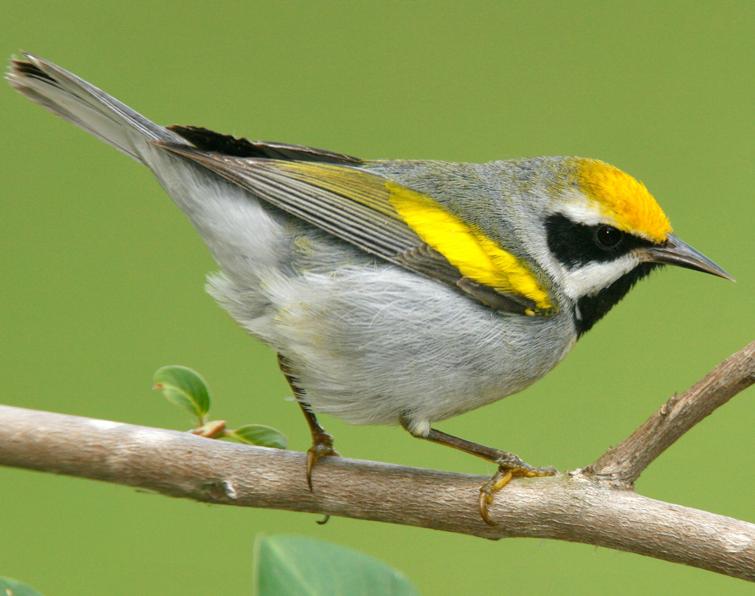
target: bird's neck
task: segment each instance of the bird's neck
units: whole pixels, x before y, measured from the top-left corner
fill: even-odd
[[[582,297],[573,303],[573,318],[579,337],[588,331],[619,302],[636,283],[660,265],[652,263],[642,263],[607,287],[592,295]]]

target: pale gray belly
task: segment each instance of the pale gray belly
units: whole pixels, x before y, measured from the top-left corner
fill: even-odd
[[[293,276],[284,275],[263,278],[264,292],[271,306],[267,315],[238,321],[253,334],[263,338],[292,361],[295,373],[315,411],[331,413],[353,423],[397,423],[402,416],[419,424],[440,420],[491,402],[522,389],[548,372],[572,346],[575,338],[572,322],[558,318],[542,319],[495,313],[445,286],[389,265],[372,264],[347,267],[331,273],[309,273]],[[234,291],[227,285],[215,292],[226,305]],[[240,298],[231,298],[230,302],[239,303]]]

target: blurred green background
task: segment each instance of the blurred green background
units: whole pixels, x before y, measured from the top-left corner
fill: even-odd
[[[755,263],[753,259],[753,69],[755,4],[751,2],[280,2],[3,2],[0,29],[2,55],[25,48],[60,63],[162,123],[196,124],[235,134],[325,147],[370,158],[430,158],[477,161],[543,154],[578,154],[611,161],[644,180],[666,209],[679,235],[733,272],[737,285],[684,270],[667,270],[643,283],[581,342],[555,372],[517,396],[441,424],[441,429],[519,453],[530,461],[570,469],[586,464],[633,429],[673,392],[682,390],[754,336]],[[200,239],[145,169],[6,88],[0,89],[2,184],[0,226],[0,333],[3,403],[170,428],[185,428],[189,421],[149,388],[153,371],[163,364],[182,363],[202,371],[215,392],[215,414],[235,424],[260,421],[283,430],[296,450],[308,447],[308,432],[267,347],[243,334],[203,291],[203,274],[215,268]],[[257,533],[300,533],[357,548],[403,570],[425,594],[649,594],[745,594],[746,583],[639,556],[581,545],[541,540],[489,541],[423,530],[335,518],[320,527],[314,515],[212,506],[146,494],[121,486],[0,468],[0,574],[21,578],[47,594],[247,594],[250,590],[252,541]],[[694,429],[647,470],[637,485],[643,494],[741,518],[753,519],[753,393],[739,397]],[[397,428],[351,427],[324,416],[343,455],[487,475],[492,468],[470,457],[412,439]]]

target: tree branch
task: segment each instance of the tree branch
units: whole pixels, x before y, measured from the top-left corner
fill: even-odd
[[[633,436],[598,460],[589,474],[580,470],[553,477],[515,480],[496,498],[489,511],[499,525],[490,527],[481,520],[477,504],[478,490],[486,478],[339,458],[324,458],[315,469],[314,493],[307,491],[304,453],[254,447],[207,439],[186,433],[30,410],[0,405],[0,464],[101,480],[152,490],[167,495],[220,504],[313,512],[437,529],[494,539],[518,536],[568,540],[633,552],[755,581],[755,524],[648,498],[616,485],[616,480],[634,477],[681,434],[752,381],[752,343],[671,404],[653,431],[667,437],[647,447]],[[622,452],[635,463],[624,466]],[[658,413],[639,430],[652,423]],[[729,376],[741,379],[730,383]]]
[[[695,425],[734,396],[755,382],[755,340],[720,364],[700,381],[681,395],[674,395],[656,412],[619,445],[610,449],[584,470],[586,473],[605,478],[630,487],[640,475],[658,456]]]

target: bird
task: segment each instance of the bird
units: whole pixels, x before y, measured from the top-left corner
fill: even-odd
[[[477,503],[483,521],[493,524],[488,508],[496,495],[512,478],[553,475],[554,468],[532,466],[514,454],[441,432],[434,424],[523,390],[549,372],[592,327],[640,280],[659,267],[674,265],[733,280],[726,271],[676,236],[664,211],[644,184],[616,167],[595,158],[552,156],[469,163],[422,160],[370,160],[307,146],[239,138],[194,125],[159,126],[80,77],[36,55],[25,53],[11,60],[6,77],[11,86],[32,101],[108,143],[150,169],[205,242],[221,271],[208,275],[207,291],[245,331],[271,346],[309,426],[313,444],[307,453],[306,482],[313,491],[312,474],[319,459],[338,455],[333,438],[316,418],[323,412],[355,424],[399,424],[414,437],[449,446],[496,464],[495,474],[481,487]]]

